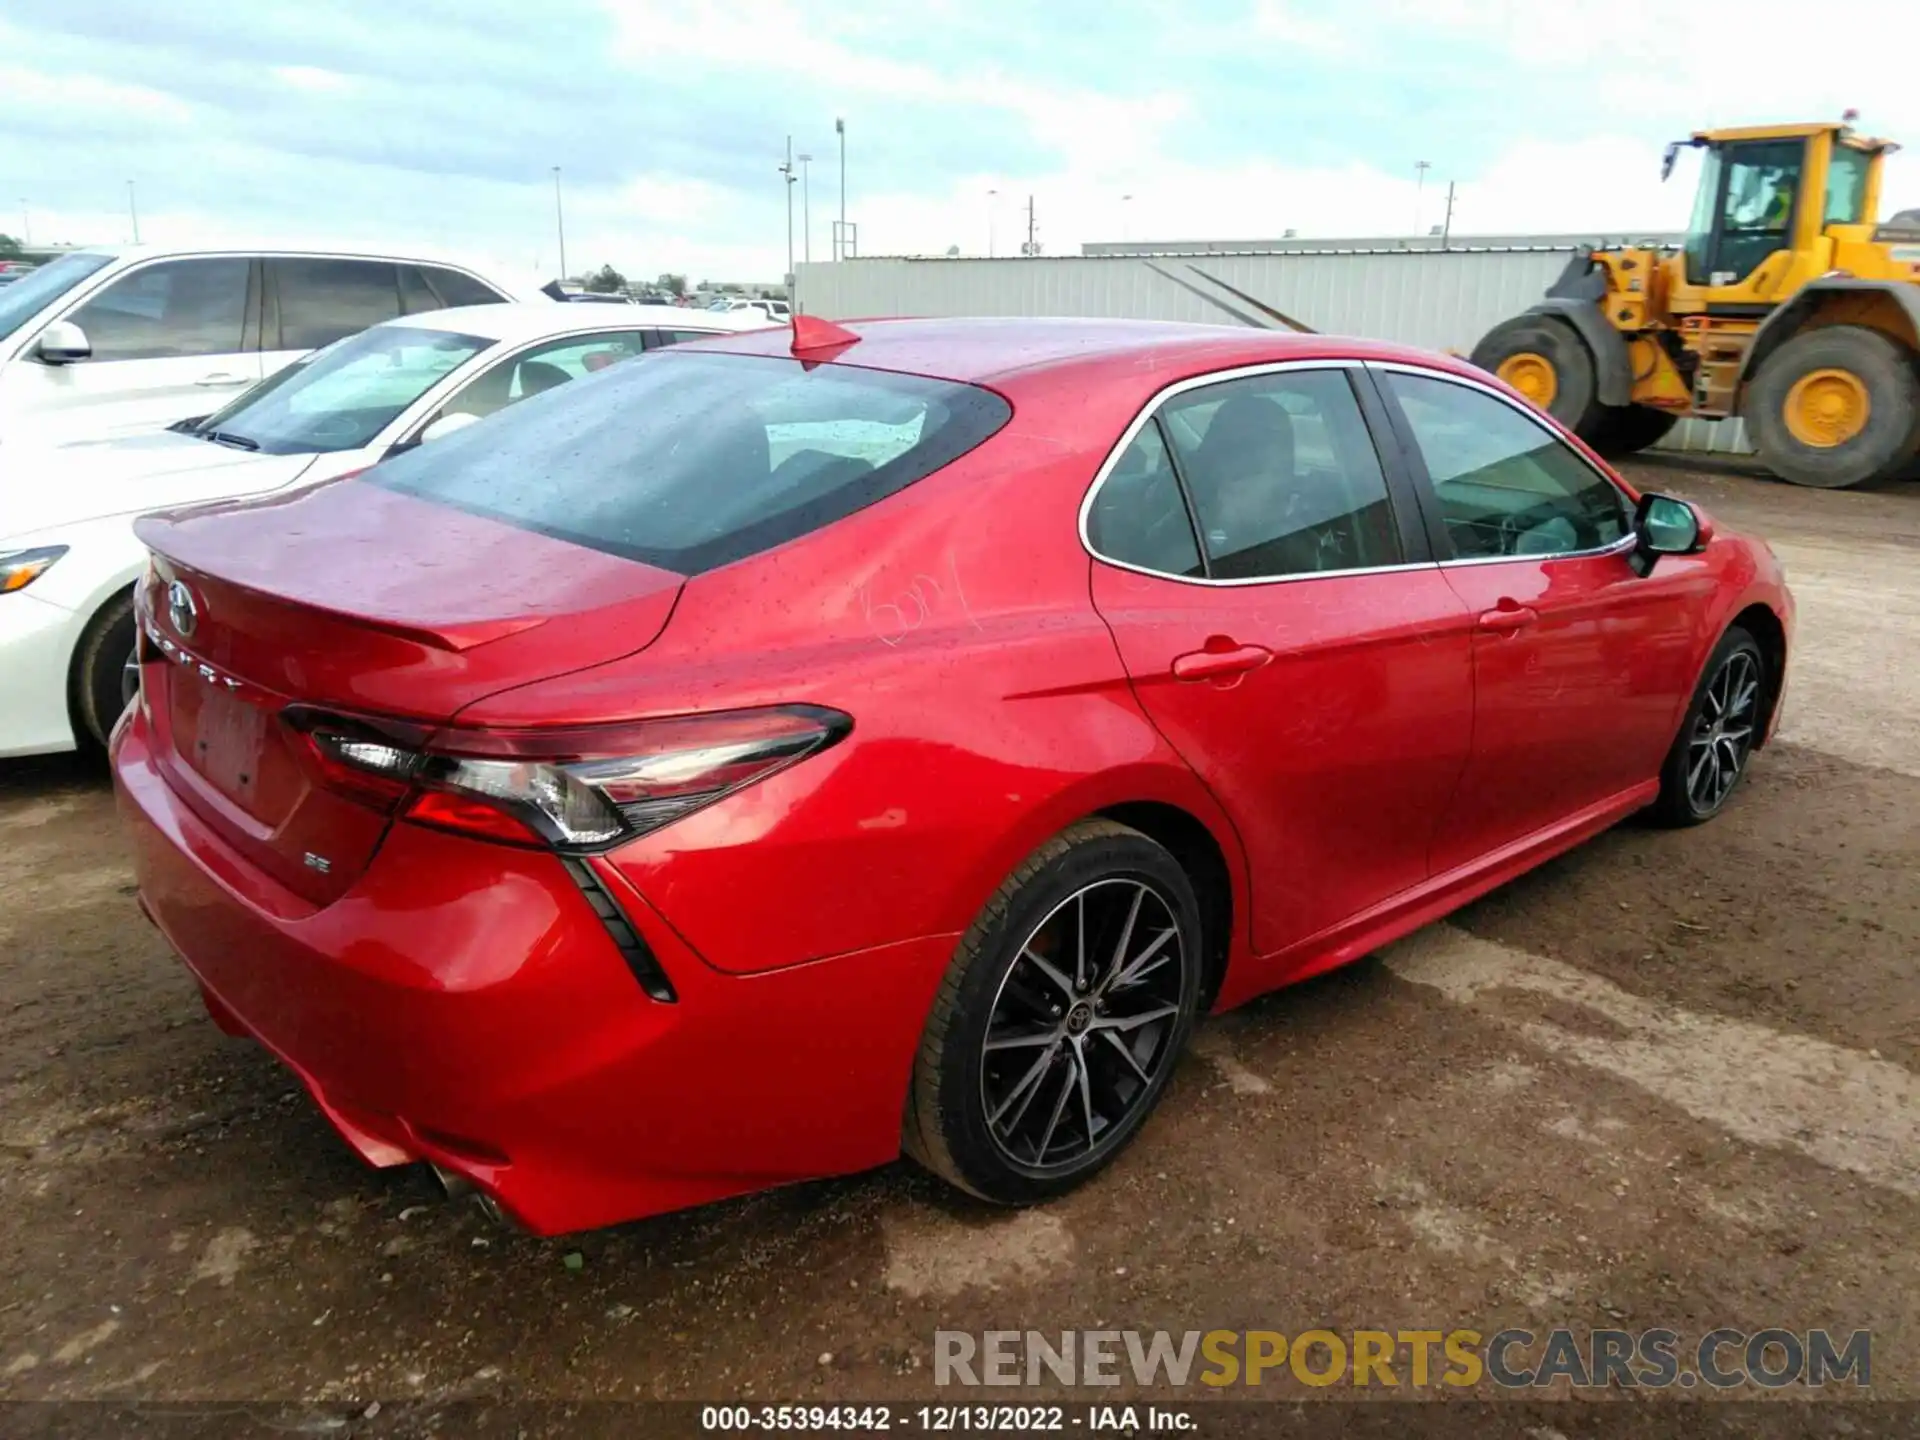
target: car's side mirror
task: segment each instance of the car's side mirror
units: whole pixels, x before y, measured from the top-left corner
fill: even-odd
[[[1696,554],[1704,550],[1712,538],[1712,521],[1688,502],[1662,494],[1648,493],[1641,497],[1634,516],[1634,531],[1638,542],[1634,552],[1635,568],[1642,575],[1649,573],[1659,556]]]
[[[68,321],[56,321],[44,330],[36,343],[35,353],[42,362],[57,366],[91,359],[92,347],[84,331],[75,323]]]
[[[480,417],[467,412],[454,412],[440,415],[421,431],[417,441],[423,444],[444,438],[477,422]]]

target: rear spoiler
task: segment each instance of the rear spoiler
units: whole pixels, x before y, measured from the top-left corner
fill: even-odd
[[[558,279],[549,282],[540,288],[540,293],[557,302],[567,302],[567,295]]]

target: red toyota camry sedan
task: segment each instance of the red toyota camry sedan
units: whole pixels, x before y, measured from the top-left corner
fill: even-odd
[[[825,325],[671,347],[601,372],[354,477],[292,495],[147,518],[152,570],[139,588],[141,693],[115,734],[114,765],[146,910],[187,963],[216,1022],[278,1055],[355,1149],[376,1166],[428,1160],[537,1232],[575,1230],[909,1156],[968,1191],[1004,1203],[1036,1202],[1087,1179],[1136,1135],[1165,1089],[1196,1016],[1357,958],[1638,811],[1681,825],[1718,813],[1779,716],[1793,608],[1772,552],[1675,499],[1638,493],[1512,391],[1459,362],[1379,344],[1259,331],[1100,321],[944,320]]]

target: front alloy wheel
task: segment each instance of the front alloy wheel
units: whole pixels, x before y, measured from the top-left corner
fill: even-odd
[[[1725,633],[1709,659],[1661,772],[1659,794],[1649,814],[1658,823],[1676,826],[1699,824],[1719,813],[1738,784],[1764,726],[1770,681],[1767,664],[1754,637],[1742,627],[1732,627]]]
[[[1756,657],[1744,649],[1730,653],[1710,680],[1688,741],[1687,793],[1694,811],[1703,816],[1712,814],[1723,803],[1742,773],[1752,746],[1759,710],[1761,679]]]
[[[1201,989],[1202,949],[1198,906],[1189,878],[1169,851],[1139,832],[1108,820],[1079,822],[1044,844],[1006,879],[960,942],[925,1026],[903,1128],[903,1148],[930,1170],[975,1195],[1003,1204],[1031,1203],[1064,1192],[1101,1169],[1136,1134],[1166,1088],[1193,1022]]]

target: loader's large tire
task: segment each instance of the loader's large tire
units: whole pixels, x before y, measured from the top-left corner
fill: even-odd
[[[1844,488],[1894,476],[1905,468],[1920,440],[1920,375],[1914,354],[1880,332],[1856,326],[1831,326],[1808,331],[1785,342],[1765,360],[1747,390],[1742,412],[1759,458],[1776,474],[1792,483],[1821,488]]]
[[[1672,429],[1677,419],[1674,414],[1635,404],[1621,407],[1603,407],[1593,435],[1584,437],[1599,453],[1610,458],[1618,458],[1637,453],[1658,442]]]
[[[1599,422],[1605,410],[1596,401],[1596,364],[1584,341],[1570,324],[1551,316],[1530,314],[1513,318],[1495,327],[1475,347],[1470,358],[1475,365],[1494,374],[1585,439]]]

